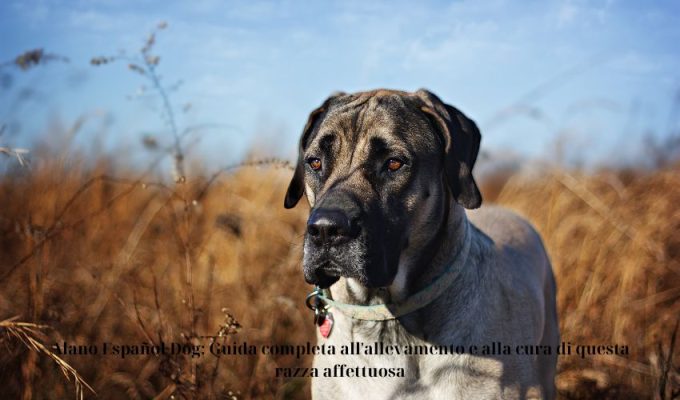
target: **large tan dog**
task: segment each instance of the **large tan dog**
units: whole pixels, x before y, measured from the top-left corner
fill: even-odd
[[[292,208],[305,193],[311,207],[304,244],[304,274],[306,281],[321,288],[307,298],[320,327],[319,342],[336,353],[315,356],[312,389],[314,399],[496,399],[553,398],[559,331],[556,313],[554,276],[540,237],[528,223],[508,210],[486,206],[476,211],[483,201],[471,172],[479,150],[480,134],[474,122],[426,90],[409,93],[387,90],[333,95],[311,114],[300,140],[298,164],[285,198],[285,207]]]

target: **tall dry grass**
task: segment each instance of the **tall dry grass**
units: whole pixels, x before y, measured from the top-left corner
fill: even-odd
[[[558,283],[558,303],[563,340],[581,344],[627,344],[632,354],[628,357],[614,356],[596,356],[584,360],[578,357],[561,358],[559,386],[563,393],[584,393],[584,397],[610,397],[677,398],[680,394],[680,370],[667,371],[664,364],[669,357],[671,339],[680,318],[680,179],[677,166],[652,172],[632,171],[604,171],[590,176],[558,170],[530,179],[517,176],[510,179],[500,192],[498,202],[521,212],[537,226],[551,255]],[[672,349],[676,365],[680,365],[680,348]],[[676,394],[671,393],[670,384],[661,385],[671,376]]]
[[[282,201],[290,170],[276,167],[245,168],[215,177],[205,174],[188,178],[187,183],[169,186],[138,179],[133,171],[120,170],[104,160],[93,166],[55,161],[35,162],[32,168],[0,177],[0,321],[17,315],[19,321],[47,327],[36,340],[46,347],[65,341],[76,344],[161,342],[206,343],[205,335],[219,335],[214,340],[232,342],[296,344],[315,340],[311,318],[302,301],[310,288],[304,283],[300,268],[302,237],[307,210],[303,206],[291,211],[283,210]],[[529,217],[542,233],[554,264],[559,289],[558,302],[563,339],[576,343],[616,343],[630,345],[631,356],[561,357],[558,381],[561,398],[669,398],[679,386],[680,350],[675,345],[672,368],[667,368],[672,332],[680,314],[680,196],[677,167],[647,173],[614,171],[587,175],[558,171],[530,179],[491,180],[484,193],[498,193],[497,201]],[[143,398],[309,398],[308,380],[275,378],[275,367],[310,365],[311,358],[252,356],[197,357],[183,356],[140,356],[127,358],[79,355],[61,356],[102,399]],[[27,347],[0,326],[0,390],[5,398],[62,398],[73,396],[73,382],[65,378],[54,360]]]
[[[124,343],[159,342],[198,343],[201,336],[225,332],[225,320],[232,314],[243,327],[233,340],[261,343],[297,340],[304,331],[311,338],[312,329],[301,304],[306,288],[298,273],[299,240],[304,224],[303,212],[286,212],[281,208],[282,171],[245,169],[224,180],[217,179],[210,185],[200,178],[176,187],[111,178],[110,174],[133,175],[115,171],[103,162],[92,170],[49,163],[15,176],[5,176],[0,184],[0,275],[0,315],[20,315],[20,319],[52,327],[51,338],[43,343]],[[112,357],[63,356],[103,398],[152,398],[161,393],[191,398],[240,392],[254,397],[273,396],[284,384],[271,379],[273,367],[297,362],[286,358],[243,357],[228,359],[177,357],[173,358],[145,357],[123,360]],[[45,359],[33,357],[30,351],[5,338],[11,351],[0,354],[2,390],[12,398],[41,391],[61,397],[69,391],[69,385]],[[287,382],[289,388],[299,383]]]

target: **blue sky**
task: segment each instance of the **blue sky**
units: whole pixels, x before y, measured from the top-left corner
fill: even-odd
[[[601,162],[616,162],[641,159],[640,141],[648,132],[660,137],[679,127],[672,110],[680,101],[680,3],[672,1],[451,1],[282,1],[278,2],[201,0],[178,2],[159,2],[144,0],[3,0],[0,6],[0,61],[7,61],[25,50],[39,47],[70,58],[68,64],[54,63],[25,72],[12,71],[13,86],[0,92],[0,115],[12,129],[0,138],[0,142],[29,148],[37,140],[51,142],[47,127],[70,126],[80,115],[88,118],[77,140],[84,145],[96,141],[109,151],[142,152],[139,138],[145,132],[164,137],[164,126],[154,109],[157,101],[128,99],[145,82],[122,63],[96,67],[88,65],[92,56],[116,54],[120,48],[132,53],[140,49],[147,34],[161,20],[170,25],[159,34],[156,51],[161,57],[159,71],[166,85],[183,82],[170,98],[177,107],[191,102],[190,112],[178,114],[180,125],[216,124],[203,132],[193,154],[216,165],[229,164],[255,149],[258,154],[294,158],[296,140],[309,112],[335,90],[352,91],[383,87],[411,90],[426,87],[476,120],[482,129],[483,147],[494,152],[553,159],[559,143],[567,159]],[[28,87],[35,91],[28,101],[17,102],[19,91]]]

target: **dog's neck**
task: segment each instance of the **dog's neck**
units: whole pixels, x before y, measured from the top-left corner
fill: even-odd
[[[458,255],[463,245],[463,236],[470,230],[467,226],[468,222],[463,208],[454,203],[450,207],[447,219],[442,222],[438,234],[424,247],[428,250],[402,254],[399,263],[398,272],[390,286],[383,288],[367,288],[354,279],[348,278],[342,278],[330,288],[333,298],[344,303],[364,305],[369,305],[403,301],[429,284],[445,273]]]
[[[400,259],[398,273],[389,289],[391,297],[396,301],[402,301],[425,287],[446,273],[460,253],[464,243],[464,235],[470,234],[466,215],[464,209],[456,203],[452,203],[447,213],[447,217],[440,227],[439,231],[423,249],[413,254],[404,254]]]

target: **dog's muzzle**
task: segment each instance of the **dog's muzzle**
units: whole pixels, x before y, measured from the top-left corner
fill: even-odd
[[[319,262],[314,265],[305,266],[305,278],[307,282],[322,287],[327,287],[335,283],[342,274],[345,262],[342,250],[350,241],[359,237],[360,229],[356,219],[349,216],[347,212],[336,208],[317,208],[311,214],[307,223],[307,237],[312,251],[318,253],[316,258]]]

